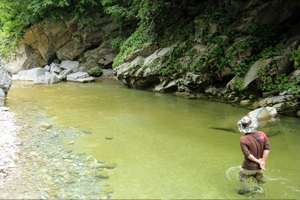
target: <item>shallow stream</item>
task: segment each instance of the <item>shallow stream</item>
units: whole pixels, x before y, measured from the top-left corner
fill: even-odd
[[[32,85],[15,83],[9,93],[10,106],[14,106],[14,99],[22,99],[26,101],[39,102],[46,108],[48,117],[55,123],[76,128],[91,133],[75,139],[66,140],[61,143],[74,152],[85,153],[98,159],[117,164],[116,168],[110,171],[109,180],[114,190],[111,198],[160,199],[195,199],[222,198],[226,199],[249,198],[235,193],[239,185],[237,172],[243,157],[239,144],[240,133],[236,132],[236,123],[243,116],[247,114],[249,110],[222,103],[197,100],[191,100],[165,94],[129,89],[112,81],[101,81],[87,84],[69,83],[62,83],[51,85]],[[260,129],[266,132],[277,132],[270,138],[271,152],[267,162],[267,169],[264,174],[268,182],[263,186],[263,191],[252,195],[253,198],[272,199],[283,199],[300,198],[300,153],[300,119],[280,116],[280,122],[272,127]]]

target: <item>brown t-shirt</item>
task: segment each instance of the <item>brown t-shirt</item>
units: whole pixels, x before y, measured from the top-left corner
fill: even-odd
[[[249,170],[256,170],[260,169],[259,164],[256,163],[247,158],[250,154],[251,154],[258,159],[262,158],[264,149],[265,150],[270,150],[270,146],[269,141],[265,133],[261,131],[257,131],[255,132],[246,134],[240,138],[240,144],[242,151],[244,155],[244,160],[242,164],[242,168]]]

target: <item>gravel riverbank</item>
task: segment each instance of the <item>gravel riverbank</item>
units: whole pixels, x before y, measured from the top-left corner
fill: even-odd
[[[109,199],[113,191],[108,181],[109,175],[113,170],[114,166],[103,161],[99,162],[92,157],[84,154],[74,154],[69,150],[61,146],[61,142],[65,139],[73,138],[88,133],[68,127],[62,127],[51,123],[42,108],[29,102],[12,109],[1,107],[0,112],[0,195],[0,199],[52,199],[56,198],[63,199]]]
[[[9,108],[5,107],[0,107],[0,181],[1,179],[0,185],[3,182],[4,178],[8,175],[9,171],[15,168],[15,163],[18,159],[19,152],[19,148],[16,145],[16,132],[17,134],[19,128],[16,126],[15,121],[15,115],[11,112],[9,112]]]

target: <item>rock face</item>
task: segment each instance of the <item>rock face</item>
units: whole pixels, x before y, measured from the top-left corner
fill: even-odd
[[[115,57],[116,53],[111,49],[109,39],[107,35],[113,36],[117,35],[117,26],[113,24],[108,17],[96,16],[96,24],[88,26],[82,26],[72,21],[65,21],[62,19],[50,25],[46,25],[42,23],[36,24],[27,29],[23,38],[20,42],[18,49],[19,56],[15,60],[11,60],[6,64],[6,68],[12,73],[16,73],[22,70],[45,66],[50,63],[65,60],[79,60],[79,56],[83,66],[90,68],[98,66],[102,68],[111,68],[113,59]],[[91,52],[86,51],[92,49]]]
[[[0,65],[0,107],[4,105],[7,94],[11,86],[12,82],[12,77],[10,73],[5,69],[4,68],[4,67]]]
[[[298,9],[300,8],[300,1],[292,1],[288,3],[277,0],[261,4],[257,1],[249,1],[239,2],[233,12],[239,17],[226,27],[231,27],[227,33],[217,20],[204,18],[200,15],[194,19],[194,34],[193,39],[189,47],[185,46],[184,52],[178,55],[179,48],[184,42],[167,46],[163,44],[149,44],[122,59],[125,62],[114,68],[114,74],[118,80],[129,87],[141,89],[149,89],[158,92],[173,92],[193,98],[200,98],[217,99],[228,102],[247,102],[249,106],[256,100],[254,107],[264,107],[268,106],[276,108],[281,113],[295,115],[300,108],[300,96],[299,71],[291,60],[291,52],[300,48],[300,29]],[[263,27],[281,27],[286,34],[273,38],[278,42],[268,46],[271,42],[262,49],[258,49],[261,44],[271,38],[271,28],[262,33]],[[178,57],[170,62],[165,62],[166,58],[176,57],[174,55]],[[270,34],[267,38],[259,34]],[[280,15],[276,15],[273,13],[283,13]],[[176,71],[176,66],[180,66]],[[232,37],[233,32],[236,36]],[[253,28],[254,24],[258,26]],[[197,70],[188,70],[192,68]]]

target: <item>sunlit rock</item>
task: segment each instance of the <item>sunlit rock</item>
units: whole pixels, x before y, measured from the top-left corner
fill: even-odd
[[[79,68],[79,63],[78,61],[64,60],[66,61],[62,61],[60,65],[60,68],[64,69],[68,69],[74,71]]]
[[[40,129],[44,130],[49,129],[53,126],[49,123],[45,122],[44,122],[40,124]]]
[[[67,81],[81,82],[82,83],[91,82],[95,80],[95,78],[90,76],[89,75],[87,72],[78,72],[71,74],[67,75]]]
[[[275,108],[271,107],[262,107],[264,108],[259,108],[252,111],[248,113],[249,116],[255,118],[257,118],[259,120],[268,120],[272,118],[277,116],[277,112]]]
[[[0,107],[4,105],[5,99],[5,93],[3,89],[1,87],[0,90]]]
[[[242,100],[241,102],[240,100],[240,105],[244,106],[248,106],[249,105],[251,101],[249,100]]]
[[[37,77],[41,75],[46,75],[44,74],[48,71],[44,68],[34,68],[32,69],[19,71],[17,74],[18,75],[13,76],[13,80],[32,81],[35,81]]]

